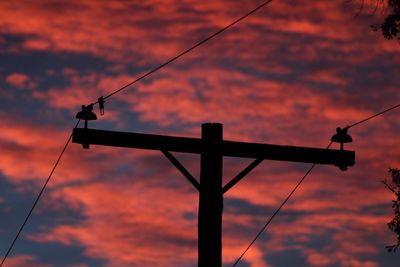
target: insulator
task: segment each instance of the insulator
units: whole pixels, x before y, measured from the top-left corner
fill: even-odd
[[[352,142],[352,137],[347,133],[348,129],[348,127],[343,128],[343,129],[338,127],[336,130],[336,134],[331,137],[331,141],[333,142],[340,143],[341,145],[341,149],[343,149],[343,145],[344,143],[348,143]]]
[[[89,106],[82,105],[82,110],[77,113],[76,116],[77,119],[86,120],[84,121],[91,120],[97,120],[97,117],[95,113],[93,113],[93,105],[87,105]]]
[[[97,120],[97,117],[95,113],[93,113],[93,104],[91,105],[87,105],[89,106],[82,105],[82,110],[76,114],[76,118],[79,119],[84,120],[85,122],[85,128],[87,128],[88,120]]]
[[[105,101],[102,95],[100,98],[98,98],[99,107],[100,111],[100,115],[104,115],[104,105]]]

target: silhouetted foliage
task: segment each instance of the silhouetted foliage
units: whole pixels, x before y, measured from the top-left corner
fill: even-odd
[[[384,0],[387,1],[387,7],[389,12],[382,24],[374,25],[370,26],[376,31],[381,30],[382,34],[385,38],[390,40],[391,39],[396,38],[400,41],[400,0]],[[383,3],[383,0],[377,0],[377,6],[379,3]]]
[[[394,232],[397,236],[397,244],[386,246],[389,252],[396,252],[400,245],[400,170],[398,169],[389,169],[389,172],[391,176],[391,181],[383,180],[382,182],[388,190],[395,194],[396,198],[392,201],[392,206],[394,213],[394,218],[387,224],[390,230]]]

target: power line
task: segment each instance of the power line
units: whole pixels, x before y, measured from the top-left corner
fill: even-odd
[[[347,128],[351,128],[355,126],[363,123],[369,120],[384,114],[385,113],[389,112],[390,111],[400,107],[400,104],[396,104],[398,105],[395,105],[391,107],[373,115],[357,122],[352,124]]]
[[[304,175],[292,190],[281,204],[277,209],[270,217],[254,238],[250,243],[232,266],[233,267],[235,267],[240,261],[250,248],[264,231],[280,211],[290,198],[291,198],[294,193],[299,187],[308,175],[309,175],[316,165],[317,164],[313,164],[307,171]],[[375,118],[400,107],[400,103],[373,115],[361,120],[346,127],[348,129],[366,122],[374,118]],[[327,147],[327,149],[332,145],[331,141]]]
[[[9,255],[15,244],[20,235],[28,221],[30,217],[38,203],[44,191],[52,176],[60,162],[62,157],[71,141],[72,137],[72,133],[71,133],[61,152],[54,165],[50,172],[50,173],[42,188],[36,198],[30,210],[25,218],[24,222],[23,222],[14,238],[7,251],[0,264],[0,267],[2,267],[4,263]],[[74,128],[77,128],[80,122],[80,120],[78,120]]]
[[[134,84],[145,78],[153,73],[175,61],[186,54],[217,36],[218,35],[224,32],[236,24],[248,17],[262,8],[274,0],[269,0],[264,2],[255,8],[239,18],[214,33],[206,38],[200,41],[194,45],[168,60],[166,62],[151,70],[129,83],[122,87],[116,90],[103,98],[104,100],[124,90]],[[93,105],[99,103],[98,101],[91,104]]]
[[[264,231],[283,207],[302,183],[308,175],[309,175],[316,165],[315,163],[311,165],[311,166],[300,180],[288,195],[278,208],[271,216],[254,238],[232,266],[233,267],[237,265],[242,258],[254,243]],[[328,149],[332,144],[332,142],[330,142],[326,149]]]

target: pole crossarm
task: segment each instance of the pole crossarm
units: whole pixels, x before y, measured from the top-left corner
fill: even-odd
[[[324,164],[339,166],[353,166],[355,162],[355,152],[353,151],[303,147],[241,142],[222,140],[222,152],[223,156],[283,161]],[[148,134],[99,130],[93,129],[74,128],[72,142],[84,145],[88,144],[120,147],[178,152],[201,154],[203,149],[203,144],[202,139]]]
[[[200,153],[201,149],[201,140],[196,138],[192,138],[168,136],[149,134],[138,133],[122,132],[100,130],[80,128],[75,128],[73,131],[73,137],[72,139],[73,143],[88,144],[108,146],[155,150],[175,152],[194,153]]]
[[[167,151],[162,150],[161,152],[165,155],[167,159],[169,159],[172,164],[182,173],[195,188],[199,191],[200,189],[200,185],[199,183],[189,172],[171,153]]]
[[[249,173],[264,160],[260,158],[255,160],[251,163],[235,177],[222,188],[222,194],[224,194],[235,185],[243,178]]]
[[[344,150],[342,145],[340,150],[291,146],[229,141],[223,140],[223,125],[219,123],[204,123],[201,129],[201,138],[194,138],[123,132],[88,129],[86,123],[85,128],[74,128],[71,142],[81,144],[85,150],[89,148],[90,144],[161,151],[170,161],[192,184],[199,191],[198,244],[198,267],[222,267],[222,229],[223,195],[256,167],[264,160],[286,161],[319,164],[337,165],[341,170],[346,170],[348,166],[353,166],[355,162],[355,152]],[[224,186],[222,182],[223,172],[223,156],[247,158],[253,158],[252,162],[235,177]],[[198,182],[174,156],[171,152],[178,152],[200,154],[200,181]]]
[[[355,151],[338,150],[319,148],[302,147],[294,146],[288,146],[265,144],[228,141],[223,141],[223,150],[224,156],[248,158],[261,158],[267,160],[287,161],[294,162],[325,164],[339,166],[345,165],[346,166],[353,166],[355,162]]]

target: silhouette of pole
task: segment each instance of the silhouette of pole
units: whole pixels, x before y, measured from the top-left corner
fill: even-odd
[[[222,124],[212,123],[202,124],[202,134],[203,150],[201,154],[199,204],[198,227],[198,267],[222,267],[222,217],[223,205],[222,182],[223,161],[222,146],[223,135]]]
[[[243,178],[263,160],[272,160],[332,165],[338,166],[342,170],[346,170],[348,166],[353,166],[355,161],[355,151],[345,151],[342,146],[339,150],[253,143],[230,141],[223,140],[223,128],[221,123],[207,123],[202,125],[201,138],[192,138],[135,133],[108,131],[83,128],[74,128],[71,142],[82,144],[83,148],[89,149],[90,144],[119,147],[156,150],[161,151],[171,162],[188,180],[199,192],[198,242],[198,267],[222,267],[222,227],[223,195]],[[251,164],[224,186],[222,186],[223,156],[247,158],[256,159]],[[178,152],[200,154],[200,184],[170,152]]]

